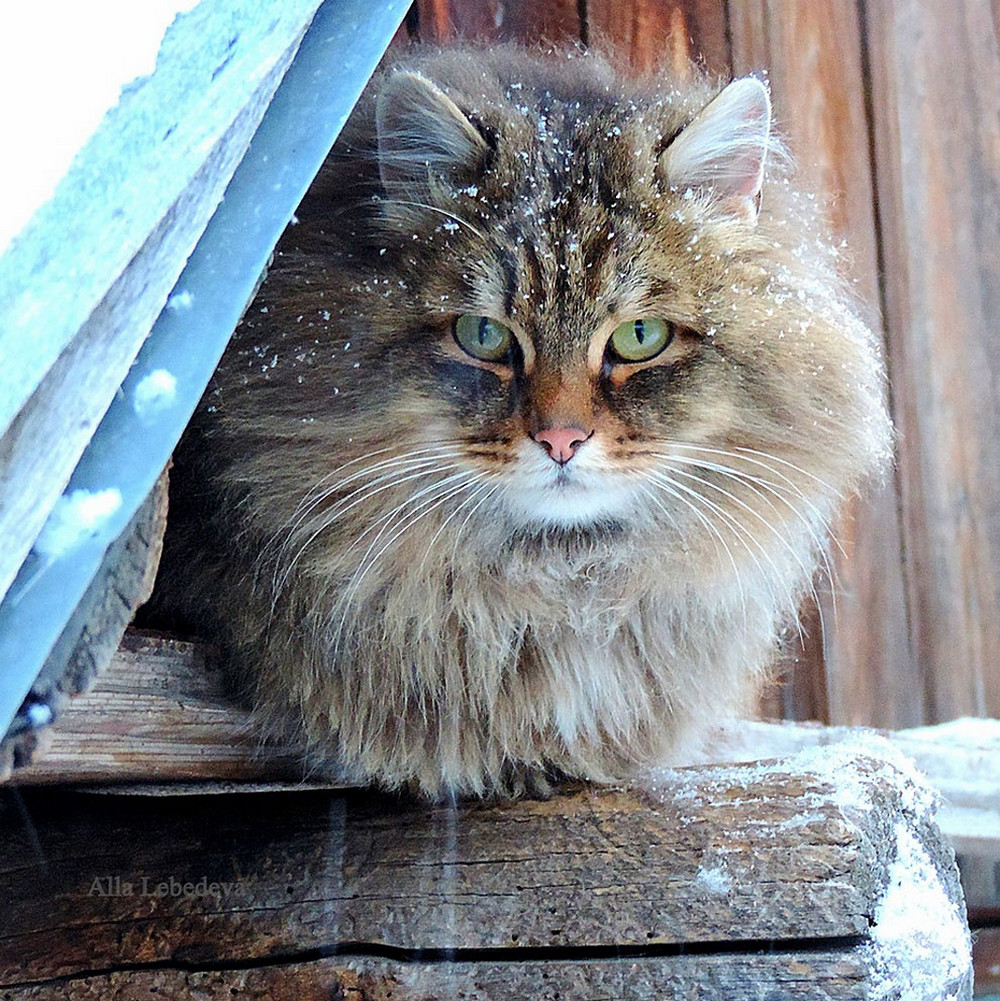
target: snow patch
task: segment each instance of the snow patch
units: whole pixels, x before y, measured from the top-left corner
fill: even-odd
[[[703,866],[699,869],[694,881],[694,885],[714,895],[725,895],[732,889],[732,879],[728,872],[720,866],[708,867]]]
[[[86,540],[97,536],[105,523],[122,505],[122,496],[119,488],[109,488],[99,491],[77,489],[61,496],[57,501],[33,547],[39,555],[52,559],[60,557]]]
[[[964,996],[960,985],[971,982],[971,945],[968,929],[948,895],[926,850],[905,823],[900,822],[895,826],[896,856],[889,870],[888,887],[876,910],[870,945],[873,975],[870,996],[873,1001],[924,1001],[929,998],[954,999]]]
[[[177,378],[166,369],[159,368],[150,372],[138,382],[134,390],[133,397],[133,407],[136,414],[143,419],[151,418],[174,404],[176,398]]]
[[[181,290],[171,294],[168,299],[165,307],[173,312],[177,312],[190,309],[192,307],[194,298],[191,292],[187,290]]]
[[[53,715],[51,708],[47,705],[43,703],[33,703],[26,708],[25,713],[32,727],[36,729],[46,725],[52,721]]]

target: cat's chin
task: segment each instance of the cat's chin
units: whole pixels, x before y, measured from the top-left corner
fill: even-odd
[[[504,493],[504,501],[512,521],[517,525],[530,531],[561,530],[585,530],[613,524],[623,530],[635,505],[634,491],[621,484],[608,483],[608,476],[596,477],[561,476],[548,483],[511,485]]]
[[[600,442],[589,442],[586,450],[564,467],[559,467],[532,445],[519,450],[513,473],[507,480],[501,498],[513,525],[530,532],[547,531],[584,531],[611,524],[624,528],[633,520],[641,507],[635,486],[624,472],[610,468]]]

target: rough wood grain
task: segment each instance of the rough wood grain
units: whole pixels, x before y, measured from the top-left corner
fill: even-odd
[[[161,71],[127,89],[125,98],[78,157],[56,194],[0,259],[0,296],[6,308],[0,328],[1,384],[8,387],[0,398],[0,594],[4,595],[163,305],[190,252],[203,231],[295,51],[316,4],[311,0],[299,0],[266,19],[235,0],[214,13],[206,7],[175,24],[170,51],[160,59]]]
[[[140,605],[150,597],[161,553],[167,513],[167,475],[165,471],[121,535],[109,548],[99,570],[47,659],[25,702],[41,708],[50,719],[57,719],[71,698],[88,689],[114,658],[126,628]],[[12,767],[22,767],[30,762],[38,740],[51,739],[51,730],[39,731],[33,728],[29,717],[19,713],[6,737],[0,741],[0,781],[9,777]]]
[[[1000,356],[996,349],[996,318],[1000,313],[1000,62],[998,6],[973,0],[923,2],[880,0],[863,4],[870,56],[879,218],[883,244],[886,312],[897,415],[902,435],[899,461],[905,545],[909,569],[907,584],[916,658],[927,723],[962,715],[1000,715],[1000,617],[1000,466],[995,457],[1000,434]]]
[[[592,1001],[838,1001],[854,1001],[862,996],[868,972],[865,954],[856,948],[813,952],[778,952],[746,954],[499,962],[400,963],[381,960],[338,958],[244,970],[238,969],[197,972],[171,969],[113,973],[30,987],[0,990],[0,1001],[147,1001],[150,997],[182,1001],[271,1001],[285,998],[300,1001]]]
[[[525,0],[485,0],[469,3],[462,0],[418,0],[418,37],[424,42],[445,43],[460,41],[519,41],[528,44],[578,42],[581,38],[581,23],[577,0],[552,0],[545,2]]]
[[[724,77],[729,71],[729,47],[726,28],[726,9],[723,0],[642,0],[622,4],[620,0],[587,0],[586,9],[589,42],[599,48],[606,41],[626,56],[633,69],[644,72],[666,65],[683,78],[690,72],[690,62],[694,61],[712,73]]]
[[[25,794],[24,813],[31,825],[30,836],[9,826],[0,833],[0,905],[6,918],[0,937],[0,985],[12,985],[149,962],[213,964],[361,943],[367,948],[420,950],[499,949],[529,958],[532,948],[588,949],[696,944],[865,937],[885,888],[900,828],[912,833],[932,861],[963,920],[952,852],[931,820],[930,799],[891,763],[861,755],[833,753],[829,757],[667,772],[654,783],[654,794],[622,790],[581,790],[538,801],[431,806],[354,793],[307,793],[177,800]]]
[[[787,137],[803,184],[817,194],[838,239],[846,242],[849,271],[874,323],[878,323],[879,283],[868,122],[866,113],[860,24],[856,5],[833,0],[805,4],[790,0],[768,0],[759,4],[729,4],[734,73],[767,72],[779,130]],[[837,582],[832,597],[828,588],[823,594],[822,622],[815,610],[809,617],[808,640],[789,681],[788,710],[796,718],[819,718],[831,723],[891,727],[914,725],[924,721],[921,690],[909,644],[897,495],[891,477],[882,489],[852,506],[835,531],[843,550],[834,549]]]
[[[211,646],[130,631],[104,672],[90,691],[74,699],[65,709],[62,719],[52,729],[43,752],[32,764],[15,771],[12,781],[17,784],[76,782],[251,781],[264,777],[272,780],[298,776],[301,772],[290,753],[258,746],[248,713],[227,697],[222,675]]]

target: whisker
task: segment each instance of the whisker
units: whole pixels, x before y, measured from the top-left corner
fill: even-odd
[[[773,535],[797,565],[805,578],[811,580],[813,571],[803,561],[795,549],[774,526],[769,520],[740,498],[708,479],[680,469],[673,471],[717,492],[755,518]],[[818,601],[818,597],[814,587],[810,585],[812,596]]]
[[[455,449],[452,443],[445,442],[440,444],[428,446],[402,453],[398,453],[363,468],[332,484],[327,481],[349,466],[373,455],[383,454],[391,449],[385,448],[349,461],[322,477],[307,491],[285,524],[275,533],[275,537],[287,528],[291,534],[309,512],[338,490],[357,480],[376,472],[380,472],[412,460],[422,463],[433,462],[439,455],[449,453]]]
[[[653,453],[657,458],[714,471],[724,476],[744,483],[777,513],[776,507],[761,494],[762,489],[781,501],[802,525],[809,535],[821,564],[822,571],[830,583],[833,615],[836,623],[837,615],[836,593],[837,585],[837,573],[829,555],[827,540],[837,547],[846,559],[846,553],[833,532],[827,518],[811,500],[790,480],[765,462],[723,450],[699,446],[687,446],[699,452],[750,462],[765,469],[790,485],[789,492],[798,499],[812,516],[813,520],[794,502],[785,497],[782,486],[734,467],[699,459],[667,453]]]
[[[448,211],[435,206],[420,202],[390,198],[385,205],[403,205],[422,209],[440,214],[445,216],[456,223],[465,227],[486,243],[487,241],[485,234],[466,220]]]
[[[751,531],[730,513],[697,490],[678,482],[670,476],[666,478],[672,487],[683,492],[702,504],[715,514],[733,531],[734,535],[756,567],[760,575],[762,583],[766,586],[776,607],[780,605],[775,588],[777,581],[781,580],[782,576],[773,560]],[[773,579],[754,553],[751,544],[759,551],[761,556],[773,574]],[[795,604],[790,593],[784,597],[788,606],[794,610]],[[654,477],[665,477],[665,472],[652,473]]]
[[[470,496],[454,509],[441,524],[429,543],[420,564],[420,569],[422,570],[437,541],[447,526],[461,511],[465,506],[485,491],[487,495],[495,493],[500,484],[492,484],[487,480],[483,480]],[[486,498],[484,498],[472,509],[463,521],[456,536],[456,550],[457,548],[457,539],[470,518]],[[482,474],[477,474],[478,478],[482,479]],[[453,552],[453,563],[455,557]]]
[[[790,491],[806,505],[836,545],[840,546],[839,542],[831,533],[829,521],[796,482],[764,458],[771,458],[777,461],[786,461],[768,452],[758,451],[754,453],[763,458],[753,458],[743,453],[721,448],[714,448],[707,445],[698,445],[680,441],[670,441],[672,447],[686,448],[712,455],[720,455],[726,458],[733,458],[762,467],[785,483]],[[682,457],[669,452],[653,452],[659,457],[672,459]],[[782,489],[781,484],[761,479],[762,484],[766,482],[775,489]],[[725,466],[740,475],[751,475],[733,466]],[[793,465],[793,467],[806,475],[812,475],[805,470]],[[840,497],[840,493],[835,493],[836,498]]]
[[[456,468],[456,464],[449,464],[444,467],[437,463],[415,471],[389,477],[381,477],[374,483],[354,491],[348,496],[355,498],[345,505],[340,502],[322,513],[302,527],[302,533],[310,530],[307,526],[317,523],[309,536],[285,566],[280,578],[274,585],[276,596],[283,590],[294,568],[304,553],[323,532],[349,512],[384,491],[394,489],[405,483],[442,472],[442,468]]]
[[[665,492],[687,508],[708,530],[718,553],[718,545],[721,545],[731,564],[739,592],[743,618],[745,629],[748,621],[748,613],[745,590],[739,568],[732,550],[720,532],[694,503],[674,490],[669,479],[644,470],[640,476]],[[644,489],[644,493],[660,508],[675,525],[677,524],[671,513],[650,493]]]
[[[427,499],[420,504],[385,542],[381,548],[373,556],[372,551],[377,542],[378,537],[372,542],[341,594],[336,607],[343,608],[343,614],[336,632],[338,647],[346,623],[350,605],[369,572],[393,546],[397,539],[411,531],[414,525],[430,514],[437,510],[451,498],[469,489],[472,483],[482,475],[469,469],[463,474],[457,474],[453,479],[464,475],[464,480],[450,489],[446,488],[444,493]],[[406,505],[399,506],[393,514],[398,514]]]

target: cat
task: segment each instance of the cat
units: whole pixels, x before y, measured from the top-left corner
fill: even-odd
[[[544,791],[548,775],[618,782],[695,747],[709,726],[750,707],[826,551],[828,527],[842,500],[887,467],[892,441],[881,352],[842,279],[813,202],[790,187],[788,159],[772,134],[769,92],[752,76],[720,86],[698,76],[628,78],[596,53],[457,48],[395,55],[370,83],[276,253],[266,281],[243,319],[176,456],[170,525],[159,590],[175,610],[220,641],[266,735],[297,743],[308,763],[356,782],[415,789],[432,798]]]

